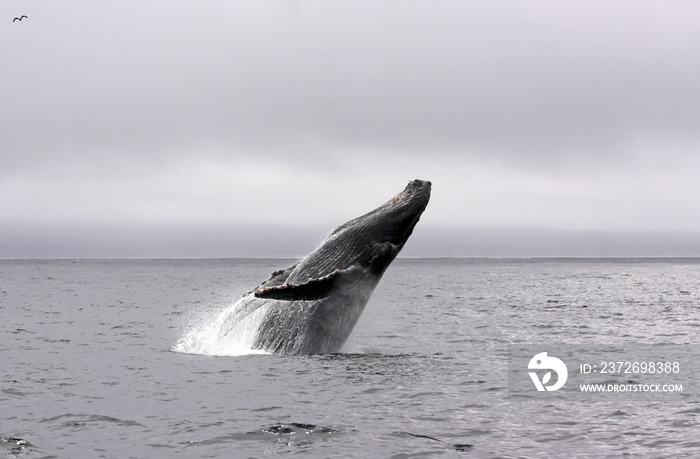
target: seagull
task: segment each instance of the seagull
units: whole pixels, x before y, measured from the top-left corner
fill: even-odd
[[[19,21],[17,20],[22,21],[22,19],[27,18],[29,18],[25,15],[20,16],[22,17],[15,17],[12,22]]]

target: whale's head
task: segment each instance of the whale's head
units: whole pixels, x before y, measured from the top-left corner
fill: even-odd
[[[301,262],[290,276],[287,282],[296,282],[328,275],[337,269],[342,270],[354,266],[367,269],[378,280],[405,244],[419,220],[430,199],[431,185],[430,181],[411,180],[403,191],[372,211],[349,221],[334,229],[323,244]]]
[[[398,194],[382,205],[370,212],[347,222],[334,230],[327,240],[334,245],[340,244],[350,249],[346,253],[354,255],[355,261],[361,265],[369,267],[371,272],[380,276],[403,247],[413,231],[430,199],[431,185],[430,181],[416,180],[411,180],[402,192]]]
[[[376,242],[389,242],[401,249],[408,239],[426,207],[430,199],[431,187],[431,182],[416,179],[409,182],[405,189],[386,203],[365,216],[369,225],[374,224],[377,232],[375,238]]]
[[[399,250],[404,246],[430,200],[431,182],[416,179],[409,182],[405,189],[385,203],[372,211],[345,223],[336,228],[329,236],[329,240],[336,238],[343,239],[348,241],[361,240],[364,245],[390,243]]]

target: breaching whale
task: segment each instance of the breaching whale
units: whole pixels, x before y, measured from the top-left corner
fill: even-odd
[[[373,291],[387,268],[403,247],[427,205],[430,197],[431,183],[427,181],[413,180],[397,195],[371,212],[351,220],[334,229],[319,247],[295,265],[276,271],[259,286],[245,294],[232,314],[227,318],[221,331],[224,336],[241,320],[262,307],[268,307],[257,330],[253,345],[255,349],[284,354],[313,354],[338,352],[352,331]]]

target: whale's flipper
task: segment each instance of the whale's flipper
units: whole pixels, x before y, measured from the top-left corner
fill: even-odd
[[[282,300],[285,301],[313,301],[327,298],[341,282],[346,281],[358,274],[360,270],[354,266],[344,270],[336,270],[330,274],[316,279],[310,279],[306,282],[298,284],[286,284],[264,288],[256,291],[254,294],[257,298]]]
[[[258,286],[251,290],[247,291],[244,295],[245,296],[255,293],[256,291],[263,290],[270,287],[282,285],[287,279],[294,269],[298,264],[298,263],[285,269],[281,269],[274,272],[270,275],[270,277]]]

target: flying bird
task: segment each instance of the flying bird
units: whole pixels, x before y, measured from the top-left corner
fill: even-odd
[[[21,17],[15,17],[13,20],[13,22],[18,21],[18,20],[21,21],[23,20],[21,19],[28,18],[26,15],[22,15]]]

